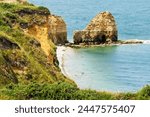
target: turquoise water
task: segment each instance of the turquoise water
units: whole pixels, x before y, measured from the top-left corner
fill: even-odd
[[[127,45],[107,47],[100,47],[81,49],[66,49],[64,57],[64,68],[70,77],[75,80],[79,87],[84,88],[89,88],[98,90],[119,91],[135,91],[147,84],[150,84],[150,44],[145,44],[143,45]],[[67,24],[68,32],[68,40],[72,42],[72,32],[75,30],[83,29],[96,14],[103,11],[110,11],[114,16],[116,20],[118,26],[119,34],[119,39],[135,39],[150,40],[150,9],[149,4],[150,6],[150,0],[105,0],[28,0],[31,2],[38,5],[42,5],[48,7],[52,13],[62,16],[65,20]]]
[[[71,74],[70,76],[72,77],[81,88],[88,88],[100,90],[119,91],[135,91],[142,87],[146,84],[150,84],[150,64],[149,60],[150,56],[148,53],[150,52],[150,46],[148,45],[121,45],[123,46],[102,47],[97,47],[85,49],[67,49],[64,57],[65,63],[65,70],[66,72]]]

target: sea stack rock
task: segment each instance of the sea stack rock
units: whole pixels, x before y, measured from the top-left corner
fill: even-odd
[[[117,28],[114,17],[113,16],[111,13],[106,11],[106,12],[99,13],[96,17],[91,20],[91,21],[84,30],[79,31],[75,31],[74,34],[73,39],[74,37],[74,43],[77,44],[83,43],[94,44],[108,43],[112,43],[116,41],[117,41],[118,37],[118,33]]]
[[[65,21],[61,18],[63,17],[52,15],[50,15],[49,18],[49,24],[48,22],[49,26],[49,29],[48,34],[49,32],[49,37],[53,42],[54,44],[59,45],[59,44],[63,45],[68,42],[67,39],[67,27]]]

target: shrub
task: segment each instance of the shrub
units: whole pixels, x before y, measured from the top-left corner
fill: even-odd
[[[72,95],[75,91],[80,90],[75,86],[65,82],[56,82],[58,83],[50,84],[46,83],[42,84],[35,83],[31,83],[27,85],[20,85],[22,84],[18,85],[12,84],[7,86],[6,90],[4,91],[6,95],[10,96],[8,97],[13,97],[13,99],[43,99],[57,100],[61,100],[72,99]]]
[[[150,100],[150,85],[146,85],[145,87],[141,89],[138,93],[138,99],[145,100]]]

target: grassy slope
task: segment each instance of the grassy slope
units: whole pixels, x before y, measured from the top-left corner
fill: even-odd
[[[43,13],[46,15],[50,14],[46,8],[40,7],[36,7],[32,5],[28,4],[22,5],[8,4],[0,3],[0,61],[0,99],[150,99],[150,86],[147,86],[140,91],[136,93],[115,93],[117,94],[106,92],[98,92],[90,90],[80,90],[74,83],[74,82],[63,76],[60,70],[57,66],[57,61],[49,62],[49,60],[45,54],[37,40],[33,37],[29,35],[26,35],[20,26],[20,24],[32,23],[33,17],[36,19],[36,23],[41,24],[40,16],[41,18]],[[38,13],[30,15],[20,16],[18,12],[22,10],[33,11]],[[53,58],[55,55],[56,48],[52,42],[50,40],[51,54]],[[5,46],[1,41],[2,39],[12,44],[5,43]],[[4,46],[7,48],[2,48]],[[35,42],[36,44],[32,43]]]
[[[31,18],[32,15],[26,15],[26,17],[23,17],[19,16],[17,12],[24,9],[28,9],[36,11],[47,12],[48,12],[49,15],[49,11],[45,8],[32,6],[33,5],[23,5],[5,4],[0,4],[0,39],[4,39],[19,46],[19,48],[20,49],[11,47],[11,45],[7,44],[4,46],[9,46],[8,49],[1,49],[0,52],[0,60],[1,66],[0,70],[2,76],[3,70],[4,71],[2,68],[3,65],[7,66],[4,68],[8,68],[13,70],[11,71],[15,74],[14,76],[17,80],[18,78],[19,83],[27,84],[34,81],[35,82],[43,83],[44,82],[53,83],[57,81],[66,81],[72,83],[74,83],[73,82],[62,75],[59,68],[55,65],[58,61],[53,61],[53,63],[50,63],[42,49],[41,50],[40,44],[37,40],[32,37],[28,35],[26,35],[20,27],[19,25],[23,22],[30,23],[32,19]],[[0,81],[3,81],[0,86],[8,84],[6,81],[9,79],[3,77],[7,77],[7,75],[3,75],[0,79]],[[51,50],[53,54],[50,56],[54,57],[56,48],[55,46],[51,46]],[[37,43],[35,46],[33,42]],[[9,71],[8,74],[12,74]],[[3,82],[5,81],[6,83]]]

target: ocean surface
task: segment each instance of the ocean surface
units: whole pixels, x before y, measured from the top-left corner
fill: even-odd
[[[119,39],[125,40],[130,39],[136,39],[145,40],[145,44],[137,45],[125,45],[106,47],[96,47],[80,49],[64,48],[59,47],[59,54],[62,54],[62,59],[59,59],[60,67],[62,66],[62,70],[71,78],[77,83],[80,88],[87,89],[91,89],[113,91],[117,92],[124,91],[129,91],[133,92],[138,90],[145,85],[150,83],[150,22],[150,0],[28,0],[32,3],[48,7],[52,14],[56,14],[62,16],[64,20],[65,20],[67,24],[68,34],[68,39],[71,43],[73,41],[72,36],[74,30],[80,30],[85,28],[85,27],[96,14],[103,11],[110,11],[113,15],[115,17],[118,28],[119,34]]]

